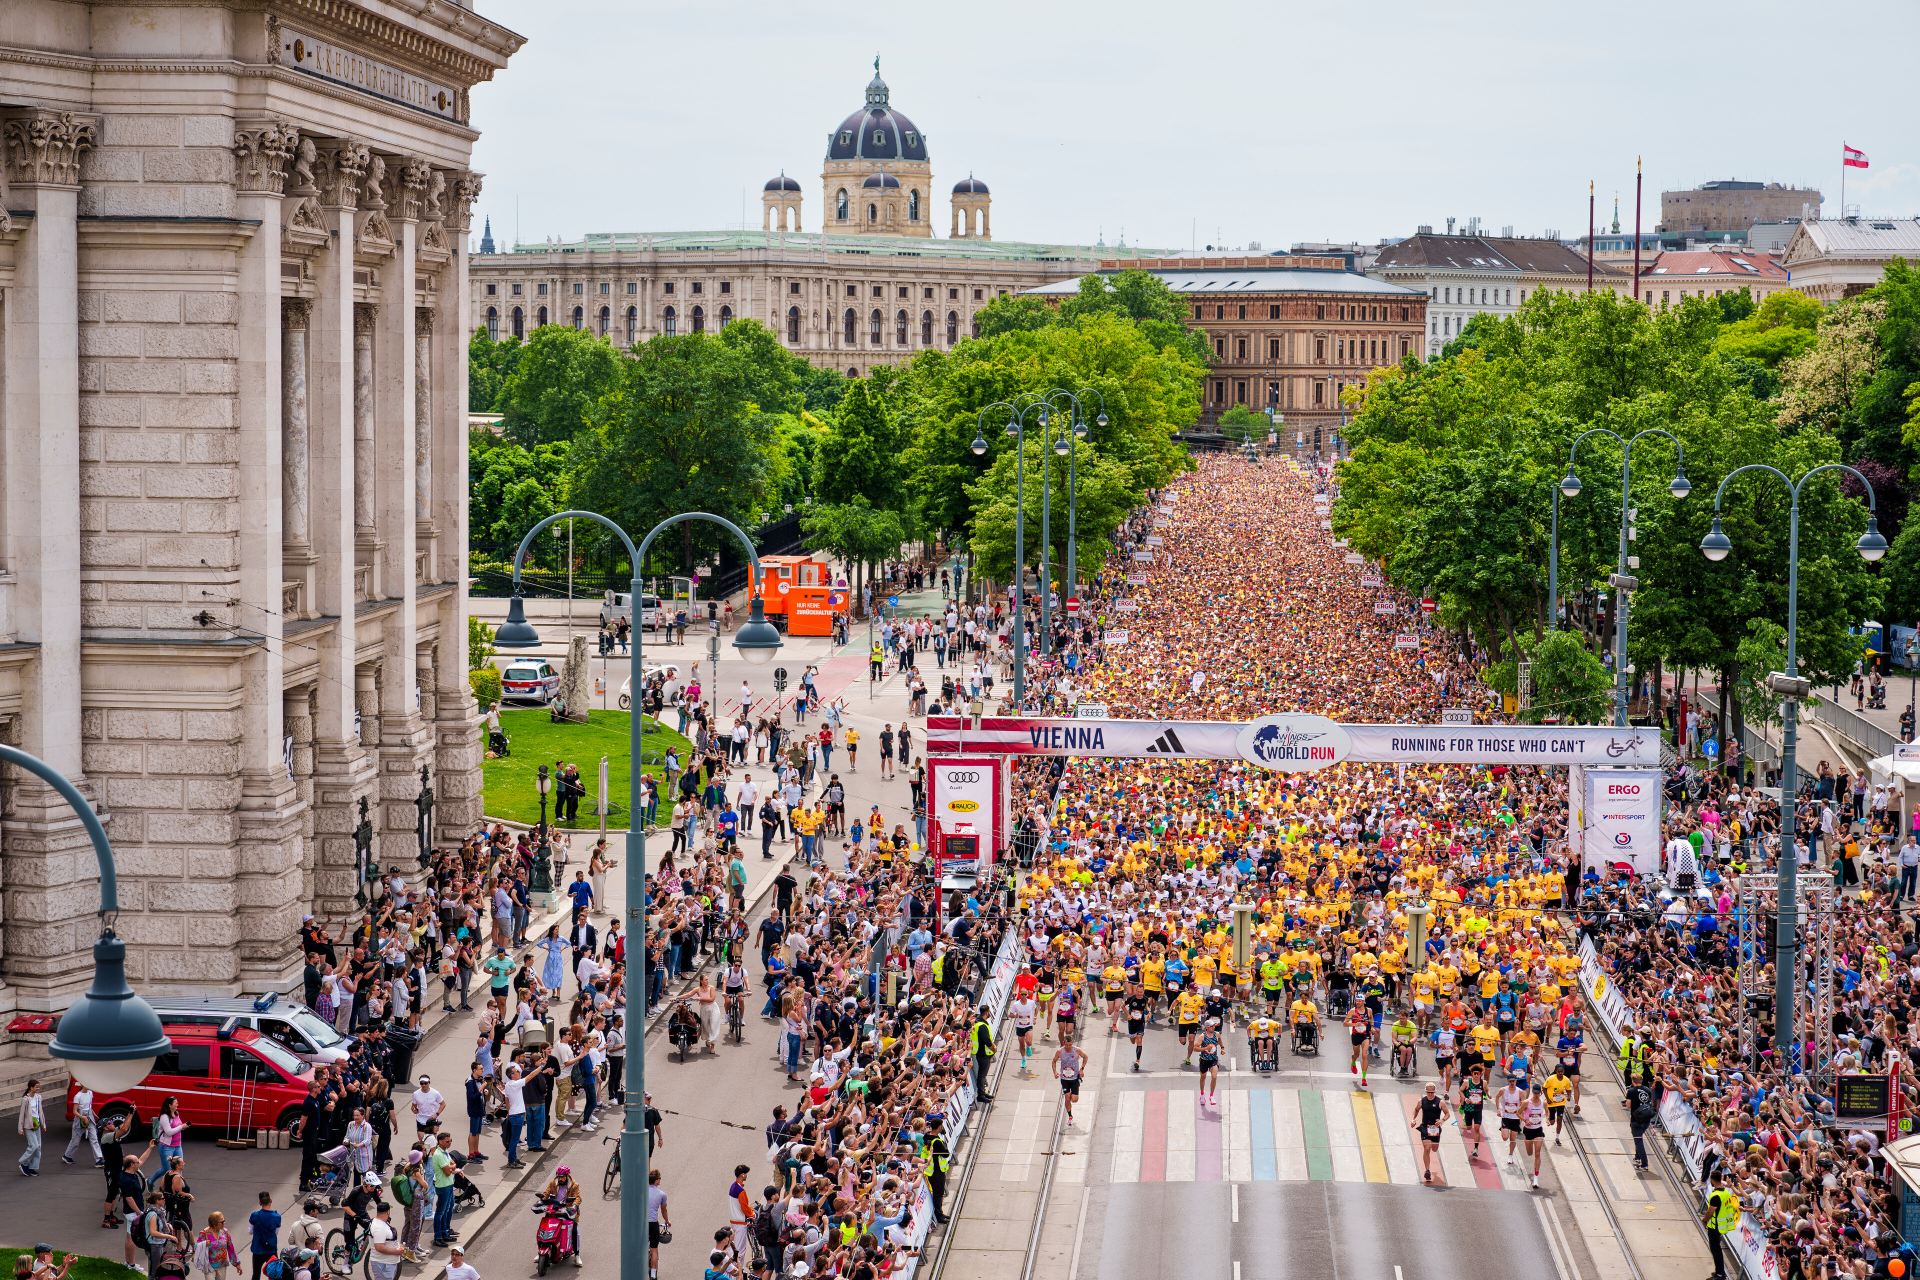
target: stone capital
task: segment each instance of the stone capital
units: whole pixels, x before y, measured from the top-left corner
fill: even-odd
[[[306,330],[310,322],[312,305],[309,300],[301,298],[283,298],[282,303],[282,316],[284,327],[294,330]]]
[[[429,183],[433,173],[431,167],[424,161],[408,157],[398,157],[387,167],[388,181],[385,193],[391,217],[404,221],[419,221],[427,211]]]
[[[5,144],[5,163],[9,180],[23,186],[78,187],[80,155],[95,146],[97,131],[93,118],[66,112],[27,110],[7,115],[0,123],[0,138]]]
[[[472,208],[480,196],[483,183],[483,175],[477,172],[454,172],[453,195],[446,208],[445,221],[448,229],[463,236],[470,229]]]
[[[373,334],[377,323],[378,311],[376,304],[358,303],[354,307],[354,331],[356,336]]]
[[[321,200],[327,207],[349,209],[360,207],[360,197],[363,181],[371,164],[376,162],[367,146],[351,139],[340,139],[325,145],[320,153],[315,173]]]
[[[240,191],[280,195],[284,193],[289,166],[304,145],[298,130],[286,120],[268,119],[260,121],[241,122],[236,129],[233,147],[236,163],[236,180]],[[308,168],[303,180],[306,186],[312,186],[311,160],[307,160]],[[304,143],[307,153],[311,155],[311,143]]]
[[[435,317],[435,309],[428,307],[416,307],[415,312],[415,334],[417,338],[430,338],[433,332]]]

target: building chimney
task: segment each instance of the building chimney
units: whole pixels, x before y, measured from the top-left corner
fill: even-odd
[[[1431,234],[1433,230],[1432,224],[1418,224],[1417,231],[1418,234]]]
[[[1454,234],[1456,221],[1455,217],[1449,216],[1446,220],[1446,234],[1450,236]]]
[[[1514,233],[1514,227],[1510,224],[1502,227],[1501,234],[1502,238],[1512,238]]]

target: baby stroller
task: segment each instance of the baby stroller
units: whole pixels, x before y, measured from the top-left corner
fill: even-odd
[[[305,1195],[324,1199],[329,1207],[337,1207],[352,1188],[356,1172],[351,1167],[350,1149],[344,1144],[318,1154],[316,1172],[304,1190]]]
[[[490,730],[489,737],[488,750],[497,758],[505,758],[510,756],[510,740],[503,730]]]
[[[464,1168],[467,1158],[457,1151],[453,1153],[455,1163],[453,1172],[454,1210],[458,1212],[470,1209],[479,1209],[485,1206],[484,1195],[465,1173]]]

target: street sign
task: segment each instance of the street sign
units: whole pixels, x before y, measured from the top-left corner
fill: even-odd
[[[1065,602],[1065,609],[1070,614],[1074,614],[1080,611],[1081,605],[1081,601],[1076,597],[1068,597]]]
[[[1717,739],[1709,738],[1702,743],[1702,753],[1711,760],[1718,757],[1720,748]]]
[[[1471,708],[1461,707],[1448,707],[1442,709],[1442,724],[1455,725],[1469,725],[1474,723],[1474,714]]]
[[[1103,720],[1108,718],[1108,712],[1105,704],[1089,702],[1079,702],[1074,705],[1074,718]]]
[[[1141,573],[1131,573],[1125,576],[1125,582],[1130,586],[1137,586],[1146,585],[1148,581],[1148,576]]]
[[[1429,614],[1434,613],[1437,607],[1436,601],[1432,598],[1423,598],[1420,602],[1420,608],[1423,613]]]
[[[1420,646],[1419,639],[1412,633],[1400,633],[1395,636],[1394,645],[1395,650],[1418,650]]]
[[[886,598],[886,603],[889,608],[897,607],[899,603],[899,599],[898,595],[891,594]]]
[[[775,692],[784,692],[788,682],[788,673],[785,667],[776,667],[772,674]]]

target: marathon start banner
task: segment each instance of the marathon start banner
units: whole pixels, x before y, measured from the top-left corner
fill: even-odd
[[[1530,726],[1343,724],[1312,714],[1276,714],[1245,723],[1129,720],[986,717],[975,725],[966,717],[938,716],[928,718],[926,751],[978,755],[1238,759],[1279,771],[1312,771],[1347,762],[1562,766],[1585,765],[1659,766],[1659,739],[1652,731],[1608,726]]]

